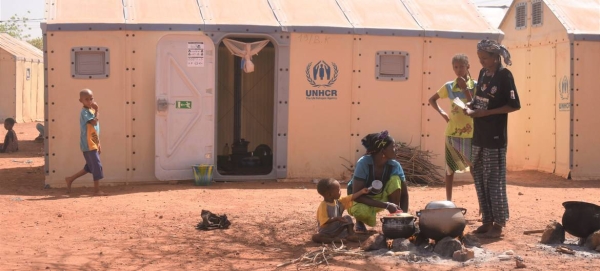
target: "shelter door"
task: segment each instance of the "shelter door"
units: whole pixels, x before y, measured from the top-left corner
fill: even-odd
[[[204,35],[169,35],[162,38],[157,45],[156,78],[155,149],[155,177],[160,180],[180,180],[193,179],[193,172],[191,166],[197,164],[213,164],[214,158],[214,107],[215,101],[214,92],[215,68],[213,59],[214,45],[211,40]]]

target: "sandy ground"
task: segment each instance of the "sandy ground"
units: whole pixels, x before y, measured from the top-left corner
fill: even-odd
[[[319,247],[308,240],[315,227],[315,210],[321,200],[313,183],[250,182],[240,183],[216,183],[207,187],[193,186],[190,181],[177,184],[117,186],[102,188],[109,196],[91,197],[91,188],[75,188],[70,197],[65,195],[65,189],[44,189],[42,143],[34,142],[37,132],[33,124],[16,124],[21,150],[18,154],[0,154],[0,265],[2,270],[179,270],[187,269],[204,270],[273,270],[279,264],[299,257],[303,254]],[[560,203],[569,200],[587,201],[600,205],[600,181],[569,181],[547,174],[535,172],[509,172],[508,177],[508,189],[511,218],[503,238],[496,240],[482,240],[483,247],[491,256],[511,249],[524,258],[529,270],[600,270],[600,253],[582,251],[573,256],[556,253],[552,248],[539,245],[540,234],[523,235],[523,231],[542,229],[552,220],[561,220],[564,209]],[[493,256],[483,262],[463,264],[450,261],[435,263],[409,263],[396,257],[361,257],[339,256],[318,268],[328,270],[509,270],[515,268],[515,261],[500,261]],[[467,209],[468,232],[477,228],[478,208],[473,182],[460,182],[455,184],[454,196],[456,204]],[[413,213],[423,208],[429,201],[444,199],[444,187],[410,187],[410,211]],[[230,229],[204,232],[195,229],[203,208],[218,214],[227,214],[232,223]],[[281,269],[296,270],[295,264]],[[349,249],[357,249],[357,244],[350,244]]]

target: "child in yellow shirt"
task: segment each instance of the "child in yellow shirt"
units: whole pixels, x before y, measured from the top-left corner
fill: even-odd
[[[317,185],[317,190],[319,194],[323,196],[323,200],[317,210],[317,223],[318,233],[312,236],[312,240],[317,243],[328,243],[345,239],[349,241],[359,241],[354,231],[354,224],[351,216],[347,215],[343,216],[343,212],[351,207],[355,199],[369,192],[367,187],[358,192],[341,198],[341,191],[340,184],[336,179],[329,179],[321,179]]]
[[[477,83],[469,76],[469,61],[467,56],[463,54],[457,54],[452,59],[452,66],[456,76],[455,80],[445,83],[429,100],[430,105],[442,116],[447,123],[445,134],[446,181],[446,199],[450,201],[452,200],[453,177],[455,172],[464,172],[470,166],[471,154],[471,143],[474,129],[473,120],[470,116],[466,115],[462,108],[452,102],[457,98],[465,104],[471,101],[474,94],[474,89]],[[448,114],[438,106],[437,99],[449,98],[451,110]]]

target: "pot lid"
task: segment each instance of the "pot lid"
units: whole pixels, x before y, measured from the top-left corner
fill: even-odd
[[[403,213],[397,213],[389,214],[385,217],[415,217],[412,215],[413,214],[407,213],[401,212]]]

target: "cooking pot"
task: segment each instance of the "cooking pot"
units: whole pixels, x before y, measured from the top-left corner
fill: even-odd
[[[563,203],[565,210],[562,219],[562,223],[565,231],[574,236],[582,238],[586,238],[591,234],[600,229],[600,206],[591,203],[574,201],[568,201]]]
[[[426,205],[425,209],[433,209],[450,208],[456,208],[456,205],[451,201],[431,201]]]
[[[384,236],[390,239],[403,238],[408,238],[412,236],[415,232],[415,227],[414,223],[416,219],[413,215],[406,213],[402,213],[398,214],[393,214],[381,218],[382,225],[382,229]]]
[[[422,210],[416,213],[419,218],[419,223],[420,235],[438,241],[446,237],[450,237],[454,238],[460,236],[463,232],[466,225],[466,221],[464,217],[466,210],[465,208],[441,208],[437,209],[428,209]]]

